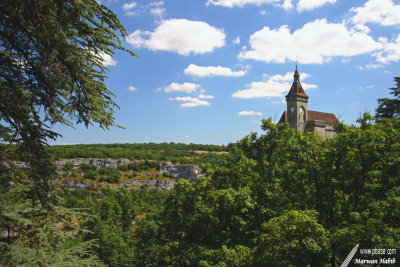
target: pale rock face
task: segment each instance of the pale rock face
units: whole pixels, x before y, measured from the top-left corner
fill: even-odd
[[[116,186],[117,188],[125,186],[141,186],[145,185],[148,186],[152,186],[160,190],[170,190],[174,188],[175,181],[157,180],[135,180],[133,181],[123,181],[121,182]],[[70,180],[64,180],[56,179],[55,182],[61,184],[62,184],[70,188],[74,188],[74,189],[78,188],[82,189],[90,187],[88,186],[100,187],[100,185],[91,182],[87,182]]]
[[[172,174],[173,174],[175,181],[171,180],[158,180],[154,179],[146,180],[122,181],[116,187],[129,186],[143,186],[145,185],[155,187],[162,190],[170,190],[174,188],[175,183],[181,179],[186,179],[192,182],[196,181],[201,172],[200,168],[196,165],[187,164],[187,165],[172,164],[171,162],[162,162],[159,166],[159,172],[162,173],[166,172]],[[83,164],[92,164],[99,168],[116,168],[120,165],[125,165],[134,161],[124,158],[118,160],[114,159],[90,158],[76,158],[74,159],[64,159],[55,161],[55,165],[58,167],[62,167],[66,164],[71,164],[73,169],[77,169]],[[99,186],[94,183],[88,182],[56,179],[55,182],[66,185],[67,187],[74,188],[86,188],[90,186]],[[14,162],[16,166],[23,168],[27,167],[25,163],[21,162]],[[137,173],[136,176],[153,176],[155,174]],[[3,163],[3,168],[8,168],[9,166]]]
[[[177,182],[181,179],[186,179],[192,182],[196,180],[199,174],[200,176],[201,172],[197,165],[174,165],[170,162],[164,162],[160,164],[159,172],[160,171],[161,173],[166,172],[167,172],[174,175],[174,178]]]
[[[99,168],[103,168],[107,167],[112,168],[117,168],[119,164],[129,164],[131,160],[127,159],[120,159],[118,164],[118,160],[114,159],[91,158],[76,158],[74,159],[66,159],[55,161],[55,163],[57,167],[61,167],[68,163],[72,165],[73,169],[79,168],[79,166],[86,163],[87,164],[92,164],[97,167]]]

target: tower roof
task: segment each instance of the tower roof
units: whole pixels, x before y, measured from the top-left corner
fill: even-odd
[[[296,65],[296,69],[294,75],[293,74],[294,79],[293,83],[289,92],[286,96],[287,99],[290,96],[300,96],[308,98],[308,96],[303,89],[299,79],[300,77],[300,75],[297,68],[297,63]]]

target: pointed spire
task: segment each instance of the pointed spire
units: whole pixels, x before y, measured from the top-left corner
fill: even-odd
[[[308,97],[304,90],[303,89],[299,79],[300,77],[297,66],[297,61],[296,63],[296,67],[294,75],[293,74],[294,79],[293,83],[289,92],[286,96],[286,97],[293,96],[300,96],[308,98]]]
[[[293,78],[294,76],[294,82],[299,82],[300,75],[299,74],[297,67],[297,61],[296,63],[296,67],[295,72]]]

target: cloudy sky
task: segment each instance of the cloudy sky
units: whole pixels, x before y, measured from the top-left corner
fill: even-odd
[[[342,121],[351,125],[365,111],[373,113],[377,105],[377,98],[390,96],[388,88],[394,86],[393,77],[400,76],[400,1],[396,0],[183,0],[145,1],[102,0],[103,4],[115,12],[128,31],[125,46],[139,54],[139,60],[119,51],[112,57],[105,57],[104,63],[109,69],[107,85],[116,95],[115,102],[121,107],[115,115],[117,123],[127,129],[114,128],[109,131],[79,126],[72,128],[57,126],[53,129],[63,134],[54,144],[72,143],[182,142],[187,143],[224,144],[238,140],[253,131],[260,132],[259,123],[261,119],[270,117],[277,121],[286,107],[284,97],[290,88],[297,60],[301,83],[309,96],[308,109],[333,113]]]

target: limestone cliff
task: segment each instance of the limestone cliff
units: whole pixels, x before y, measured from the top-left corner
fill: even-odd
[[[117,188],[126,186],[127,187],[138,187],[138,189],[142,187],[143,189],[147,190],[151,189],[170,190],[174,188],[175,181],[171,180],[144,180],[122,181],[118,184],[112,184],[106,185],[93,182],[80,181],[72,180],[56,179],[55,182],[66,186],[70,188],[79,188],[81,189],[91,187],[103,187],[105,186]]]
[[[175,165],[170,162],[161,162],[159,166],[159,171],[162,173],[166,172],[171,174],[173,175],[175,180],[178,181],[181,179],[185,179],[189,180],[193,182],[193,181],[197,180],[198,175],[202,173],[197,165],[189,165],[191,164],[185,165],[179,165],[175,164]]]

